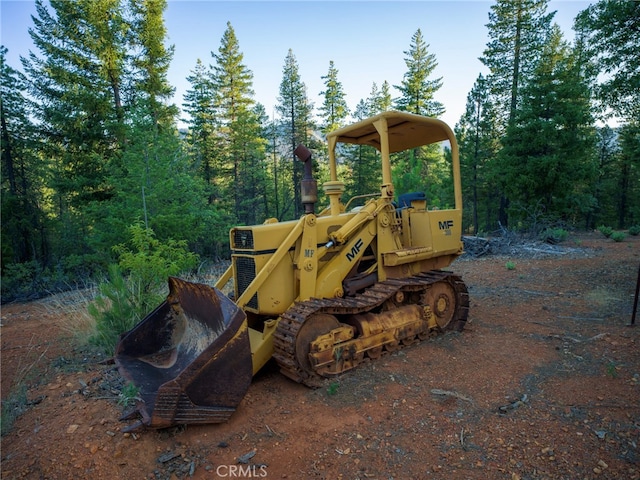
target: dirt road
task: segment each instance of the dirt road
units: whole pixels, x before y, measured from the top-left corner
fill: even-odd
[[[225,424],[123,434],[118,396],[121,381],[112,366],[96,363],[99,359],[77,346],[61,326],[63,312],[47,308],[50,300],[2,306],[2,402],[14,399],[22,384],[25,388],[22,406],[27,408],[2,439],[1,475],[2,479],[206,479],[229,478],[309,479],[640,479],[640,327],[629,327],[640,258],[640,237],[628,237],[619,244],[596,233],[574,236],[553,254],[534,247],[508,255],[459,259],[451,268],[467,282],[471,299],[470,320],[464,332],[444,335],[380,358],[314,391],[289,381],[272,364],[258,375],[236,414]]]

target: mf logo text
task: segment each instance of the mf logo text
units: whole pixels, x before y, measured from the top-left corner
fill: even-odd
[[[362,239],[358,239],[357,241],[351,249],[347,254],[346,256],[348,261],[352,261],[358,254],[362,248],[363,246],[363,241]]]
[[[454,224],[453,220],[446,220],[442,221],[438,221],[439,229],[445,233],[445,235],[451,235],[451,228],[452,228]]]

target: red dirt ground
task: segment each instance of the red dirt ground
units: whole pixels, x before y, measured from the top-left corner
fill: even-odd
[[[2,439],[1,472],[2,479],[181,479],[254,478],[287,479],[640,479],[640,327],[629,327],[640,258],[640,237],[628,237],[618,244],[595,233],[573,237],[553,254],[530,249],[504,256],[459,259],[450,269],[462,276],[469,288],[471,305],[468,327],[461,333],[449,333],[366,364],[315,391],[291,382],[269,364],[256,378],[232,420],[224,424],[122,433],[121,408],[117,402],[121,380],[112,365],[102,365],[87,350],[78,348],[62,327],[64,312],[51,310],[49,300],[3,306],[1,327],[2,397],[5,403],[21,384],[26,386],[26,410]],[[505,268],[509,260],[516,268]]]

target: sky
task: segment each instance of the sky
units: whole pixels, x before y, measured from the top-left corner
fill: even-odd
[[[206,66],[213,63],[212,52],[217,53],[229,21],[235,32],[244,64],[253,74],[254,99],[264,105],[268,115],[274,116],[286,57],[290,48],[297,61],[301,80],[307,86],[307,95],[317,111],[323,100],[320,94],[325,88],[323,77],[328,73],[330,61],[334,62],[349,108],[353,111],[359,101],[369,97],[374,83],[380,88],[385,80],[392,86],[400,84],[407,69],[405,61],[414,34],[420,29],[429,53],[435,54],[437,65],[430,80],[442,77],[442,87],[435,93],[435,99],[444,105],[446,112],[441,118],[453,127],[464,113],[467,96],[479,75],[488,72],[479,60],[488,42],[487,30],[488,16],[493,0],[424,0],[402,1],[363,0],[355,1],[305,1],[301,0],[259,1],[169,0],[164,19],[168,35],[166,43],[174,46],[175,52],[168,75],[169,83],[175,87],[174,103],[182,108],[183,96],[191,86],[186,79],[192,72],[199,58]],[[35,51],[27,30],[34,25],[30,17],[35,13],[34,0],[0,0],[0,42],[8,49],[7,63],[16,70],[22,70],[20,59]],[[567,40],[572,40],[574,35],[572,27],[575,16],[594,2],[578,0],[551,0],[548,11],[556,11],[554,21],[559,25]],[[391,95],[396,98],[400,93],[392,87]]]

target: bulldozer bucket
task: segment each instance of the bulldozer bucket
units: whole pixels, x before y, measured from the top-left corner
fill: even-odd
[[[130,419],[139,414],[141,420],[126,429],[130,431],[143,425],[154,428],[163,428],[180,424],[220,423],[226,421],[236,409],[247,391],[252,379],[252,359],[245,313],[236,304],[215,288],[169,277],[169,294],[166,300],[131,330],[122,335],[116,347],[115,362],[121,375],[138,389],[137,409],[122,419]]]

